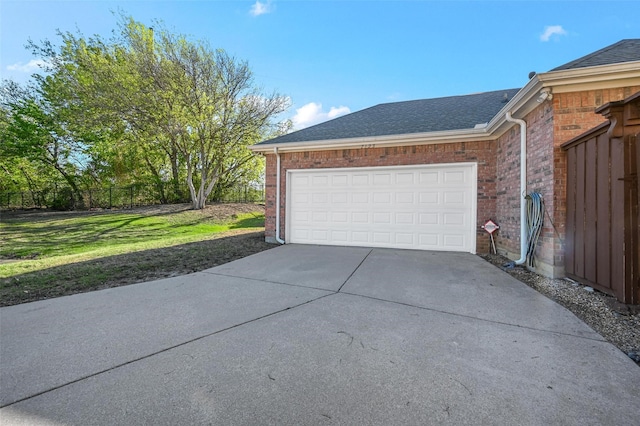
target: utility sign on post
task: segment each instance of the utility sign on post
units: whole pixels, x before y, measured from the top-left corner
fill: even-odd
[[[495,231],[499,229],[499,226],[491,220],[489,220],[483,225],[483,229],[485,229],[489,234],[493,234]]]
[[[490,219],[481,227],[488,232],[490,236],[491,244],[493,251],[494,254],[498,254],[497,253],[493,236],[493,233],[499,229],[499,226],[494,222]]]

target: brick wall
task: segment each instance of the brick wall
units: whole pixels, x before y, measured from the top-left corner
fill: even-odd
[[[496,141],[497,167],[497,197],[496,218],[501,228],[497,237],[497,243],[499,251],[512,257],[520,257],[520,204],[522,195],[520,191],[520,127],[516,124]],[[546,102],[536,108],[524,118],[527,124],[527,184],[526,193],[539,192],[543,197],[547,209],[553,209],[554,184],[553,165],[553,122],[554,112],[551,104]],[[541,233],[535,260],[548,265],[554,265],[554,233],[549,221],[545,219],[545,225]]]
[[[577,136],[606,121],[601,115],[594,112],[596,108],[609,102],[622,100],[640,91],[640,86],[630,86],[630,87],[555,94],[553,101],[554,113],[554,137],[553,141],[554,169],[554,209],[548,209],[553,218],[553,222],[557,228],[557,236],[554,246],[554,256],[555,264],[564,268],[564,245],[566,213],[566,160],[565,153],[561,148],[562,144]]]
[[[563,143],[603,122],[603,117],[594,112],[597,107],[610,101],[621,100],[640,90],[640,86],[625,88],[554,94],[552,102],[544,102],[524,118],[527,123],[527,193],[536,191],[542,194],[546,210],[543,229],[537,246],[536,259],[539,264],[537,271],[549,276],[562,276],[564,268],[564,245],[566,210],[566,166],[565,153],[560,147]],[[496,141],[497,167],[497,190],[496,219],[501,227],[497,239],[499,250],[513,258],[519,256],[520,211],[519,176],[520,137],[519,126],[515,125]]]
[[[520,256],[520,183],[520,143],[519,126],[515,124],[496,141],[471,142],[386,148],[354,149],[281,154],[281,237],[285,238],[286,170],[293,169],[384,166],[465,162],[478,162],[478,226],[491,217],[501,226],[497,236],[497,244],[500,251],[512,257]],[[560,147],[563,143],[603,122],[603,116],[594,113],[596,108],[610,101],[621,100],[640,90],[640,86],[623,88],[554,94],[553,100],[542,103],[524,118],[527,123],[528,156],[527,165],[527,194],[535,190],[542,194],[546,209],[545,224],[538,242],[536,257],[540,265],[538,272],[552,276],[562,276],[564,267],[564,242],[566,211],[566,163],[564,153]],[[271,154],[267,156],[266,181],[266,237],[272,239],[275,235],[275,185],[276,175],[275,156]],[[479,229],[477,241],[477,251],[481,253],[489,250],[488,235]]]
[[[495,157],[493,153],[495,143],[490,141],[430,145],[423,145],[400,147],[351,149],[328,151],[281,153],[281,238],[284,238],[286,202],[286,171],[292,169],[390,166],[468,162],[476,162],[478,166],[478,185],[477,210],[478,227],[488,219],[494,217],[496,202]],[[276,156],[272,154],[266,156],[266,218],[265,225],[267,238],[273,238],[275,234],[275,210]],[[489,251],[489,239],[487,233],[479,229],[476,250],[480,253]]]

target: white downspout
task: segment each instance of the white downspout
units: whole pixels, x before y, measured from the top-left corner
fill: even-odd
[[[280,185],[281,177],[280,155],[278,152],[278,148],[274,146],[274,152],[276,156],[276,164],[277,170],[276,179],[276,222],[275,239],[277,243],[281,244],[285,244],[285,241],[280,238],[280,197],[281,183]]]
[[[505,117],[507,121],[519,124],[520,128],[520,197],[521,195],[520,204],[520,258],[514,262],[519,265],[526,263],[527,244],[526,211],[526,201],[525,197],[526,193],[527,171],[527,156],[526,149],[527,141],[526,130],[527,132],[526,123],[524,120],[512,118],[511,113],[507,112]]]

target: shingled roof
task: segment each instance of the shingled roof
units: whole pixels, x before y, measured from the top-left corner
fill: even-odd
[[[467,95],[381,104],[313,126],[262,142],[256,146],[265,145],[387,136],[473,129],[479,124],[488,123],[520,89],[501,90]],[[550,72],[629,62],[640,61],[640,39],[626,39],[550,70]]]
[[[489,122],[520,89],[508,89],[461,96],[455,96],[381,104],[263,142],[257,145],[326,140],[393,135],[468,129],[473,129],[476,125]]]
[[[553,69],[550,71],[557,71],[603,65],[608,65],[627,62],[640,61],[640,39],[624,39],[614,44],[560,66]]]

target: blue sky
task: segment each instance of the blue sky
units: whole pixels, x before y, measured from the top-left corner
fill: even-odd
[[[526,84],[529,71],[543,72],[623,39],[640,37],[640,1],[622,1],[373,1],[237,0],[233,1],[205,0],[178,1],[132,0],[124,2],[94,0],[70,1],[0,0],[0,76],[26,82],[34,69],[32,56],[24,47],[28,39],[59,41],[55,29],[107,36],[116,28],[117,17],[111,12],[120,10],[147,25],[152,25],[154,19],[162,20],[169,29],[209,43],[249,62],[257,83],[269,92],[276,91],[291,98],[292,106],[286,115],[300,128],[334,117],[381,103],[456,95],[520,87]]]

